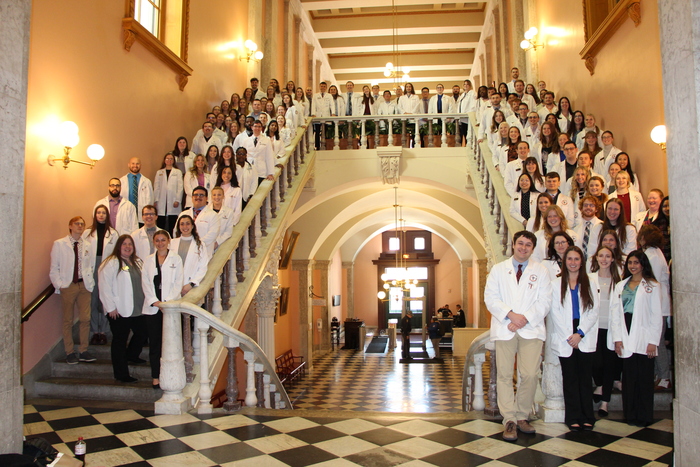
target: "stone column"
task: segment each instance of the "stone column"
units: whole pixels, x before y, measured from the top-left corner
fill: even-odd
[[[471,322],[470,321],[469,316],[469,307],[468,303],[470,299],[469,292],[469,270],[473,265],[473,260],[460,260],[461,272],[461,278],[460,282],[461,286],[461,306],[464,311],[467,323]]]
[[[562,372],[558,356],[554,352],[551,347],[551,331],[553,327],[550,314],[546,319],[546,326],[548,333],[545,345],[544,361],[542,367],[541,388],[545,398],[543,403],[539,407],[539,416],[545,422],[564,423],[565,418],[563,390],[563,381]]]
[[[315,46],[307,44],[307,55],[308,65],[307,72],[308,86],[312,87],[314,93],[318,91],[318,84],[320,81],[319,77],[314,75],[314,54]]]
[[[670,195],[673,213],[672,217],[673,273],[673,308],[675,335],[675,373],[676,397],[673,403],[675,465],[696,465],[700,460],[700,446],[693,436],[700,427],[700,401],[697,397],[697,389],[700,384],[700,368],[697,364],[700,320],[700,310],[697,259],[700,254],[700,244],[697,240],[697,233],[700,229],[700,217],[698,213],[698,194],[688,187],[695,186],[700,175],[699,153],[700,107],[700,69],[697,65],[700,55],[700,0],[658,0],[665,117],[665,123],[668,129],[667,156]],[[659,125],[664,119],[659,115]]]
[[[297,87],[302,86],[301,70],[302,68],[302,53],[301,18],[296,15],[293,16],[294,26],[292,36],[294,55],[294,60],[291,64],[292,71],[292,75]]]
[[[346,275],[346,290],[345,297],[342,299],[345,300],[347,313],[347,318],[354,318],[355,315],[354,310],[354,262],[348,261],[342,263],[342,267],[345,271]]]
[[[257,43],[259,48],[263,51],[266,56],[268,51],[264,50],[263,41],[263,26],[262,3],[260,0],[248,0],[248,35],[244,40],[250,39]],[[247,75],[249,78],[254,76],[260,78],[260,86],[266,86],[267,83],[263,81],[260,75],[260,63],[252,60],[248,64],[248,71]]]
[[[313,260],[292,260],[292,269],[299,272],[299,331],[301,346],[301,351],[306,360],[306,365],[312,367],[313,361],[312,357],[313,355],[312,321],[313,317],[312,308],[312,301],[309,295],[309,288],[312,284]]]
[[[274,284],[271,276],[266,276],[258,288],[254,296],[253,301],[258,319],[257,340],[258,344],[262,348],[271,364],[274,364],[275,352],[275,338],[274,325],[275,311],[280,292],[279,288]]]
[[[479,308],[474,315],[474,320],[478,327],[489,327],[490,319],[490,315],[486,307],[483,297],[486,281],[488,273],[487,268],[488,259],[477,259],[478,266],[479,288]]]
[[[0,453],[22,453],[23,415],[23,388],[21,384],[21,328],[20,324],[22,269],[22,236],[24,192],[24,177],[8,177],[0,188],[0,207],[6,218],[0,231],[3,240],[0,244],[0,333],[4,338],[0,342],[0,372],[3,376],[0,383]],[[24,174],[26,112],[31,2],[20,0],[0,0],[0,9],[3,26],[0,30],[0,142],[0,161],[5,168],[15,174]]]
[[[314,270],[320,270],[321,274],[319,291],[315,294],[324,297],[325,305],[321,307],[321,317],[322,323],[320,345],[320,349],[322,353],[327,353],[331,349],[330,334],[330,320],[329,316],[331,295],[330,297],[329,277],[328,273],[330,268],[331,262],[330,260],[315,260]]]

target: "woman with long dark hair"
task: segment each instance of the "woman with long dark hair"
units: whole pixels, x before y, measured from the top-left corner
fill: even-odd
[[[196,226],[191,216],[184,214],[178,220],[176,228],[176,238],[172,239],[170,249],[178,254],[183,264],[183,281],[181,284],[181,295],[185,295],[194,287],[198,286],[205,275],[210,256],[206,246],[201,240],[197,232]]]
[[[560,276],[552,284],[552,298],[551,321],[553,328],[550,335],[552,349],[559,359],[561,365],[565,406],[565,423],[571,431],[592,430],[596,420],[593,413],[592,389],[591,384],[593,356],[597,345],[599,303],[597,294],[598,284],[585,271],[585,262],[583,252],[577,246],[571,246],[564,252],[564,266]]]
[[[628,255],[623,279],[616,287],[610,303],[610,329],[615,352],[623,359],[622,392],[623,411],[627,424],[643,427],[653,424],[654,392],[654,363],[662,330],[661,287],[654,276],[649,260],[643,251],[635,250]]]
[[[146,327],[142,314],[144,299],[141,275],[142,261],[136,256],[133,238],[126,234],[120,236],[117,240],[113,253],[105,259],[99,270],[99,277],[100,285],[99,296],[108,319],[112,334],[111,355],[114,377],[117,381],[127,383],[138,381],[129,375],[128,361],[142,361],[136,353],[141,351],[146,335]],[[127,344],[130,333],[134,333],[131,339]]]
[[[175,159],[175,165],[183,174],[192,167],[195,154],[190,151],[187,138],[183,136],[177,138],[172,153]]]
[[[564,268],[564,254],[569,247],[574,246],[574,241],[567,233],[559,231],[553,234],[547,246],[547,257],[542,262],[548,270],[550,274],[550,278],[553,282],[559,276]]]
[[[570,101],[568,98],[569,97],[561,96],[558,102],[557,111],[555,115],[557,119],[560,133],[568,134],[573,116]]]
[[[534,187],[534,184],[531,178],[527,173],[524,173],[519,176],[515,195],[512,199],[510,209],[510,215],[524,225],[525,227],[529,219],[534,213],[535,201],[535,197],[538,192]]]
[[[637,232],[633,225],[628,222],[626,212],[622,201],[617,198],[610,198],[604,210],[603,223],[601,234],[601,239],[604,232],[608,230],[613,230],[617,233],[623,254],[628,254],[636,248],[637,236]]]
[[[575,111],[572,118],[571,122],[569,126],[569,139],[573,142],[579,147],[578,137],[581,131],[583,131],[585,127],[585,117],[582,111]]]
[[[526,225],[526,230],[535,233],[544,228],[545,218],[544,214],[548,207],[552,205],[552,197],[547,193],[541,193],[537,196],[535,214],[531,216]]]
[[[153,187],[154,204],[157,210],[158,217],[157,221],[158,227],[171,232],[173,229],[178,216],[182,210],[183,184],[183,174],[178,168],[174,167],[174,157],[170,152],[164,156],[161,168],[156,172]]]

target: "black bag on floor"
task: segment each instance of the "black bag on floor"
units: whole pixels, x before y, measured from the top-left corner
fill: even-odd
[[[34,438],[25,441],[24,443],[23,452],[24,456],[30,457],[33,461],[32,466],[39,466],[44,467],[54,461],[58,452],[49,442],[42,438]]]

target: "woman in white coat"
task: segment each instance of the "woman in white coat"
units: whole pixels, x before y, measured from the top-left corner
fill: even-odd
[[[185,295],[193,288],[199,285],[205,274],[210,257],[205,244],[200,239],[194,221],[191,216],[184,214],[178,220],[176,228],[176,237],[171,242],[170,249],[181,257],[183,265],[183,281],[181,285],[181,295]]]
[[[550,278],[553,282],[559,276],[564,268],[564,256],[566,251],[569,247],[574,246],[574,241],[567,233],[560,231],[553,234],[547,246],[547,257],[542,262],[548,270],[550,274]]]
[[[620,242],[619,245],[623,254],[627,255],[637,247],[637,232],[633,225],[628,222],[628,217],[622,202],[619,198],[610,198],[603,213],[603,225],[601,229],[601,236],[604,231],[613,230],[617,233]]]
[[[156,252],[144,260],[142,275],[142,285],[144,293],[144,300],[142,312],[144,316],[149,342],[149,355],[152,377],[152,384],[154,389],[159,389],[160,364],[162,341],[162,330],[163,314],[159,307],[162,302],[179,299],[183,282],[183,265],[181,259],[176,252],[169,250],[170,236],[166,230],[160,230],[154,233],[153,241]]]
[[[218,179],[215,187],[221,187],[224,192],[224,197],[223,204],[232,210],[233,216],[232,221],[234,226],[238,223],[242,210],[242,192],[235,174],[231,167],[225,167],[222,171]],[[211,199],[210,204],[214,201]]]
[[[93,334],[90,343],[92,345],[107,345],[107,332],[109,328],[109,324],[104,312],[99,296],[99,281],[98,272],[103,259],[111,255],[118,239],[118,232],[112,228],[108,208],[101,204],[95,207],[92,226],[83,233],[83,240],[87,242],[88,259],[94,268],[94,284],[91,297],[91,324],[90,329]]]
[[[584,255],[580,248],[573,246],[567,249],[564,255],[565,266],[561,274],[552,284],[552,308],[550,314],[553,327],[548,337],[551,341],[551,348],[559,358],[562,371],[565,408],[565,423],[573,431],[592,430],[595,423],[593,408],[591,380],[592,376],[592,364],[598,336],[598,314],[599,310],[598,285],[585,271]]]
[[[538,261],[542,261],[545,257],[550,239],[554,233],[561,231],[566,232],[573,240],[575,245],[578,241],[578,236],[574,231],[569,229],[566,217],[560,207],[556,205],[550,205],[543,214],[545,220],[543,229],[539,230],[535,233],[537,240],[537,245],[532,254],[532,259]]]
[[[598,249],[596,255],[591,256],[591,276],[597,281],[599,288],[599,295],[598,338],[592,373],[596,388],[593,392],[593,402],[601,402],[598,412],[599,417],[606,417],[608,413],[608,405],[611,399],[612,390],[616,381],[619,383],[622,367],[622,360],[609,348],[612,344],[612,337],[608,331],[610,320],[610,301],[616,284],[620,282],[622,270],[615,260],[615,252],[612,248],[601,245]]]
[[[527,225],[529,219],[535,215],[536,203],[536,198],[539,193],[533,185],[530,175],[523,173],[518,179],[518,184],[510,206],[510,215],[525,226]]]
[[[192,207],[192,190],[198,186],[202,186],[209,190],[210,190],[210,175],[208,172],[206,159],[204,155],[195,156],[193,165],[191,169],[187,171],[184,177],[184,190],[186,194],[186,199],[185,208],[189,208]]]
[[[661,287],[655,278],[647,256],[640,250],[635,250],[628,255],[625,267],[625,277],[616,287],[610,303],[610,330],[615,351],[623,360],[622,392],[623,412],[627,423],[634,426],[647,426],[653,423],[654,393],[654,363],[662,330]]]
[[[129,375],[128,361],[136,361],[140,357],[135,353],[141,351],[146,335],[146,328],[142,313],[144,301],[143,289],[141,283],[141,273],[142,261],[136,256],[134,243],[131,235],[120,235],[117,241],[112,255],[106,258],[99,270],[99,277],[100,285],[99,296],[109,321],[112,334],[111,355],[114,376],[117,381],[127,383],[138,381]],[[127,346],[127,341],[131,331],[133,335]]]
[[[646,208],[643,197],[640,192],[634,189],[631,184],[629,173],[622,170],[617,173],[615,181],[616,190],[608,196],[610,199],[615,198],[621,199],[625,208],[626,217],[628,221],[634,221],[638,215],[646,210]]]
[[[175,159],[172,153],[168,152],[164,157],[161,168],[156,173],[154,184],[154,204],[158,212],[157,224],[159,228],[166,230],[170,233],[173,231],[176,220],[182,209],[181,205],[183,192],[183,173],[176,167],[174,167]]]

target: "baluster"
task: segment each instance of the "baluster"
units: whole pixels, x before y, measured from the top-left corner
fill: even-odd
[[[380,127],[379,125],[380,121],[381,120],[377,119],[373,122],[375,122],[375,127],[374,144],[374,148],[375,150],[378,146],[379,148],[379,131]]]
[[[360,148],[363,149],[367,149],[367,144],[366,125],[366,121],[364,118],[361,122],[361,131]]]
[[[229,411],[239,410],[241,408],[241,404],[238,400],[238,383],[236,371],[236,350],[239,346],[239,342],[235,339],[231,337],[225,337],[224,341],[227,349],[228,357],[228,370],[226,391],[227,399],[223,405],[224,410]]]
[[[339,144],[340,140],[339,135],[339,126],[340,122],[336,120],[334,123],[335,132],[334,137],[334,150],[339,150]]]
[[[271,191],[269,196],[270,200],[270,215],[272,219],[277,217],[276,213],[278,204],[278,194],[279,178],[273,182],[273,188]]]
[[[388,137],[387,142],[388,140],[388,146],[393,146],[394,142],[393,131],[393,119],[389,119],[388,122]]]
[[[478,411],[484,410],[485,406],[484,398],[483,383],[482,366],[485,361],[485,354],[476,354],[474,357],[475,372],[474,377],[474,386],[472,408]]]
[[[256,407],[263,408],[265,407],[264,386],[264,367],[262,363],[255,363],[255,385],[257,401]]]
[[[198,395],[200,399],[198,409],[198,413],[203,414],[212,413],[213,407],[211,403],[212,391],[210,386],[209,371],[208,343],[207,334],[209,327],[203,320],[197,319],[198,329],[200,337],[200,385]]]
[[[325,151],[326,147],[325,143],[326,139],[326,122],[322,122],[320,127],[321,133],[320,132],[321,137],[320,139],[321,143],[320,144],[320,149]]]
[[[271,409],[270,394],[270,386],[271,376],[268,374],[264,374],[263,377],[263,387],[264,407],[269,409],[270,407]]]
[[[222,285],[221,293],[222,295],[222,308],[226,310],[230,309],[230,297],[236,297],[236,286],[238,282],[235,271],[236,267],[236,256],[237,248],[229,258],[225,266],[226,278],[226,283]]]
[[[433,119],[428,119],[427,124],[428,122],[428,133],[427,138],[426,136],[428,142],[427,147],[434,147],[433,132]]]
[[[279,184],[278,188],[279,194],[280,203],[283,203],[285,200],[286,185],[286,181],[288,169],[288,165],[282,165],[282,170],[280,176],[278,180]]]
[[[185,369],[187,383],[190,383],[194,381],[194,376],[193,372],[194,366],[192,343],[191,320],[191,316],[187,314],[183,314],[183,330],[182,334],[183,338],[183,350]]]
[[[213,296],[211,309],[211,313],[218,318],[222,315],[222,303],[221,290],[223,281],[222,280],[222,274],[218,275],[215,281],[212,294]],[[227,281],[225,286],[228,286]]]
[[[294,174],[295,176],[299,174],[298,169],[299,169],[300,161],[303,162],[303,153],[299,147],[296,148],[294,155]],[[291,173],[289,176],[289,186],[291,186]]]
[[[353,142],[354,138],[353,129],[353,123],[352,121],[349,121],[345,122],[347,130],[346,138],[347,140],[347,144],[346,149],[354,149],[354,145]]]
[[[257,221],[259,216],[258,212],[249,227],[248,244],[249,258],[254,258],[257,256],[256,251],[256,242],[257,234],[256,236],[257,228]]]
[[[195,316],[194,321],[194,330],[192,342],[193,354],[193,363],[200,363],[200,335],[198,331],[197,332],[198,326],[198,320]]]
[[[310,141],[311,141],[313,137],[312,132],[313,126],[310,122],[307,126],[306,130],[304,133],[303,138],[302,136],[304,151],[300,154],[302,154],[302,162],[303,160],[303,155],[310,152]]]
[[[502,251],[504,255],[506,254],[508,250],[509,236],[508,226],[504,219],[503,223],[504,225],[504,229],[502,239],[502,244],[503,248]]]
[[[298,145],[294,152],[294,157],[289,159],[287,163],[286,177],[287,183],[287,188],[291,188],[292,186],[293,168],[294,160],[297,160],[299,148]]]
[[[417,118],[415,119],[414,120],[415,126],[414,147],[417,148],[423,147],[420,143],[420,142],[419,119]]]
[[[447,147],[447,137],[446,124],[446,120],[444,117],[442,120],[441,118],[442,132],[441,143],[441,147]]]
[[[257,251],[257,246],[261,244],[262,238],[261,215],[261,210],[265,207],[264,202],[260,209],[256,212],[255,227],[254,226],[255,238],[255,248]]]
[[[499,410],[497,400],[497,382],[496,359],[496,352],[495,347],[489,350],[490,355],[489,358],[489,378],[488,401],[489,403],[488,408],[485,409],[485,413],[490,416],[495,416],[499,415]]]
[[[402,147],[410,147],[410,145],[408,142],[408,135],[406,129],[407,120],[403,119],[401,119],[402,131],[401,136],[402,134]]]
[[[239,242],[238,246],[236,250],[236,274],[238,282],[243,282],[245,279],[243,274],[245,266],[244,265],[244,261],[245,241],[243,237]]]
[[[168,308],[163,308],[163,333],[161,363],[160,384],[163,391],[163,396],[156,404],[157,413],[180,413],[173,410],[175,406],[182,407],[186,402],[182,392],[187,382],[183,350],[182,315],[178,312]]]
[[[277,408],[276,405],[277,389],[275,384],[270,384],[270,408],[274,409]]]
[[[251,351],[244,351],[244,358],[247,364],[247,370],[246,391],[245,402],[246,406],[250,407],[254,407],[257,403],[257,398],[255,392],[255,354]]]
[[[455,147],[457,147],[461,146],[461,140],[460,123],[460,119],[457,118],[453,121],[455,121]],[[466,146],[466,141],[465,143],[465,148]]]
[[[268,211],[269,199],[270,195],[268,193],[263,202],[261,206],[259,211],[260,217],[260,227],[261,237],[267,236],[267,227]]]
[[[496,228],[496,234],[500,234],[502,222],[502,217],[500,211],[500,203],[495,201],[494,212]]]
[[[276,392],[275,395],[275,404],[276,408],[283,409],[287,408],[286,407],[286,403],[282,400],[281,394],[278,392]]]

